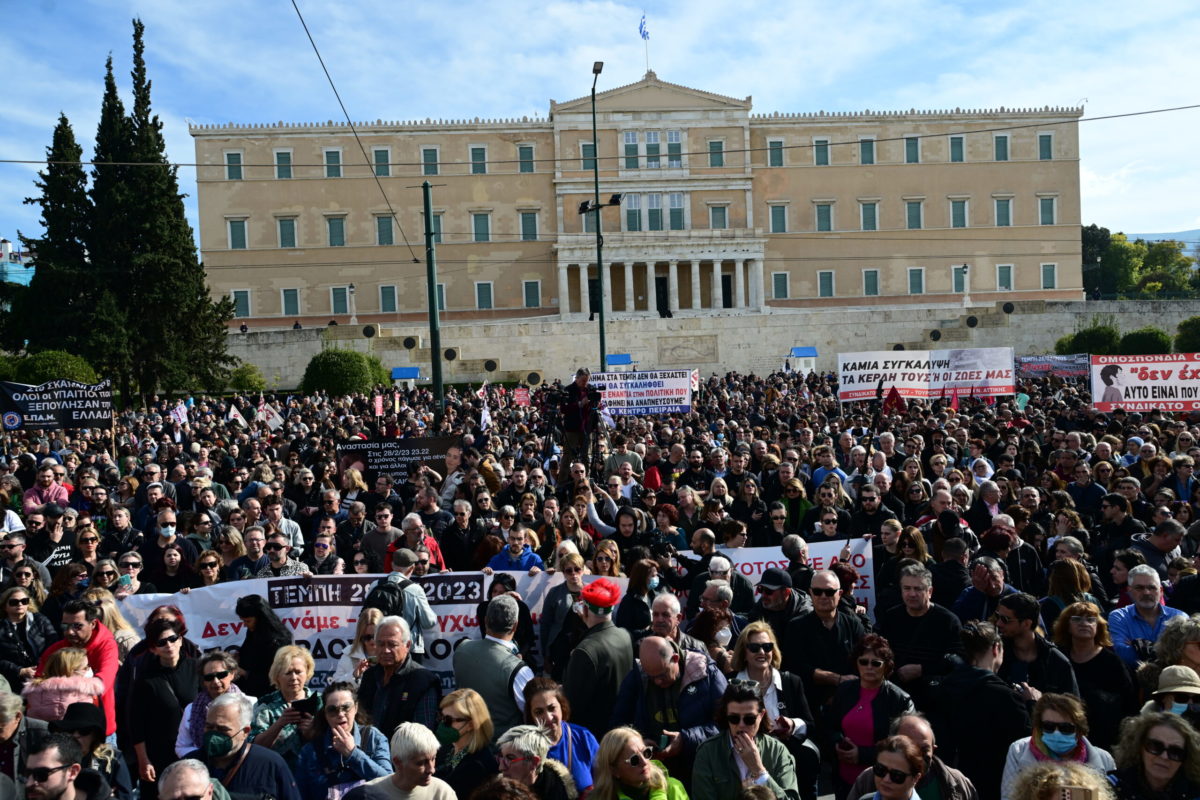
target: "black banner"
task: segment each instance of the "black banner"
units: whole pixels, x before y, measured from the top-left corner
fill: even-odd
[[[1073,354],[1071,355],[1043,355],[1021,356],[1014,359],[1018,377],[1025,378],[1045,377],[1050,374],[1060,377],[1086,377],[1089,373],[1089,354]]]
[[[423,437],[395,440],[341,440],[337,447],[339,473],[348,468],[355,468],[361,471],[368,486],[373,488],[375,477],[380,473],[392,474],[399,483],[406,480],[410,472],[425,464],[443,476],[458,468],[462,461],[462,450],[458,436]]]
[[[112,381],[106,380],[94,385],[65,380],[55,380],[36,386],[10,382],[0,382],[0,411],[4,430],[41,430],[95,428],[111,429],[113,425]]]

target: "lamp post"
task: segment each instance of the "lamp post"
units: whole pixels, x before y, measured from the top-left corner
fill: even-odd
[[[355,285],[351,283],[348,288],[350,315],[349,324],[353,325],[357,324],[355,299],[356,289]]]
[[[599,147],[596,116],[596,85],[603,68],[603,61],[595,61],[593,67],[593,82],[591,90],[591,112],[593,139],[593,156],[594,198],[590,204],[586,201],[580,204],[579,214],[595,213],[596,247],[600,296],[598,314],[599,326],[600,372],[607,372],[606,338],[604,305],[605,301],[604,291],[606,282],[604,281],[603,242],[601,226],[601,209],[608,206],[620,206],[621,194],[613,194],[609,202],[601,204],[599,189]]]

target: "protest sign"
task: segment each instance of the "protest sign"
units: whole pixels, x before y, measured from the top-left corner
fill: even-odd
[[[1051,375],[1062,377],[1086,377],[1089,372],[1089,354],[1072,354],[1070,355],[1033,355],[1016,357],[1015,362],[1018,377],[1025,378],[1036,378]]]
[[[613,415],[638,415],[672,413],[685,413],[691,411],[692,370],[670,370],[614,373],[594,373],[591,377],[592,385],[603,385],[602,396],[605,409]]]
[[[1166,411],[1200,411],[1200,353],[1175,354],[1134,356],[1105,356],[1093,355],[1090,361],[1092,405],[1098,410],[1107,412],[1119,408],[1132,412],[1159,409]]]
[[[5,430],[43,430],[89,428],[113,428],[112,388],[110,379],[94,385],[67,380],[54,380],[36,386],[10,382],[0,382],[0,416]]]
[[[375,477],[380,473],[392,474],[398,481],[404,481],[412,471],[425,464],[444,477],[461,465],[462,451],[458,437],[445,436],[441,437],[423,437],[394,440],[342,440],[337,445],[339,473],[351,467],[361,471],[368,486],[373,486]]]
[[[1013,348],[1002,347],[916,351],[875,351],[839,354],[839,402],[874,399],[881,386],[884,393],[895,387],[902,398],[926,398],[949,397],[956,388],[962,397],[991,397],[1015,394]]]

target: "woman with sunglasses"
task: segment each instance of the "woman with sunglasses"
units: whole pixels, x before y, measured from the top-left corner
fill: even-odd
[[[201,586],[212,586],[227,580],[220,554],[211,549],[202,551],[196,559],[196,574],[199,578]]]
[[[241,532],[233,526],[225,525],[215,528],[212,537],[212,548],[219,554],[222,570],[227,576],[233,563],[238,559],[246,555],[245,544]]]
[[[129,552],[121,555],[117,562],[118,568],[120,573],[114,594],[119,601],[132,594],[147,594],[158,593],[158,589],[153,583],[141,581],[140,576],[144,567],[144,563],[140,555],[136,552]]]
[[[1002,779],[1002,796],[1008,797],[1017,775],[1026,768],[1041,762],[1075,762],[1091,768],[1102,775],[1115,768],[1115,762],[1108,752],[1096,746],[1087,739],[1087,720],[1083,705],[1077,697],[1065,694],[1047,693],[1042,695],[1034,706],[1032,735],[1013,742],[1009,747]]]
[[[228,692],[241,694],[241,689],[234,683],[238,665],[233,655],[222,650],[213,650],[199,657],[200,690],[184,710],[175,741],[175,754],[180,758],[202,746],[205,729],[206,715],[209,704],[218,697]]]
[[[378,556],[373,550],[362,550],[354,553],[351,559],[351,564],[354,574],[378,574],[384,571]]]
[[[48,590],[38,569],[31,560],[21,559],[14,563],[10,569],[10,574],[1,589],[19,587],[28,591],[34,604],[40,609],[48,596]]]
[[[915,788],[927,767],[920,749],[909,737],[897,735],[880,740],[875,750],[876,754],[871,767],[876,787],[872,800],[920,800]]]
[[[592,561],[592,573],[599,576],[616,578],[625,577],[621,570],[621,566],[619,550],[616,542],[611,539],[604,539],[597,544],[595,554]]]
[[[691,797],[695,800],[737,800],[745,787],[753,785],[764,786],[778,798],[797,798],[799,794],[794,758],[782,742],[769,734],[769,723],[759,684],[755,681],[735,680],[729,684],[717,705],[716,719],[719,733],[698,745],[695,756]]]
[[[321,711],[314,717],[310,741],[302,747],[294,773],[302,800],[325,800],[332,790],[339,789],[343,792],[358,784],[391,774],[393,770],[387,738],[377,729],[369,725],[359,725],[356,720],[358,709],[357,691],[352,684],[335,681],[324,688]]]
[[[101,538],[90,519],[85,523],[81,523],[77,526],[75,544],[72,554],[72,562],[83,564],[91,571],[101,559],[99,552],[99,546]]]
[[[859,678],[841,682],[835,690],[829,713],[831,723],[830,738],[838,763],[833,775],[835,794],[842,797],[865,767],[875,762],[875,744],[887,735],[892,720],[904,713],[914,711],[910,695],[888,679],[895,668],[894,654],[887,640],[877,634],[868,634],[857,642],[850,655]]]
[[[571,553],[560,558],[559,571],[564,575],[564,581],[551,587],[546,594],[539,622],[542,648],[545,664],[545,672],[557,680],[562,679],[571,652],[588,630],[579,615],[572,610],[579,600],[583,587],[583,577],[586,571],[583,557],[577,553]]]
[[[117,562],[112,559],[104,558],[97,562],[91,574],[89,587],[105,589],[115,593],[120,575],[118,569]]]
[[[480,694],[472,689],[459,689],[447,695],[439,704],[440,720],[435,733],[441,746],[437,753],[435,776],[450,785],[457,797],[468,797],[474,789],[498,773],[497,760],[490,746],[494,728],[487,705]]]
[[[651,760],[654,749],[648,746],[638,731],[628,727],[620,727],[607,732],[601,740],[593,765],[593,786],[588,800],[641,800],[652,797],[656,800],[688,800],[688,794],[679,780],[670,777],[666,769],[660,762]]]
[[[782,494],[777,502],[781,502],[786,513],[786,521],[784,530],[789,534],[794,533],[807,537],[807,532],[802,531],[804,521],[811,513],[813,505],[807,498],[803,482],[797,478],[791,478],[784,482],[782,489]]]
[[[1141,800],[1148,798],[1171,800],[1183,800],[1200,796],[1200,734],[1178,715],[1158,712],[1151,712],[1129,717],[1122,725],[1119,740],[1114,752],[1116,767],[1108,776],[1118,800]]]
[[[354,636],[350,646],[344,649],[331,679],[334,682],[346,682],[357,687],[363,673],[374,663],[375,651],[374,637],[376,625],[383,616],[382,611],[376,608],[367,608],[359,613]]]
[[[751,539],[755,546],[773,546],[778,547],[782,540],[782,536],[770,536],[772,530],[766,504],[760,496],[758,482],[750,477],[745,477],[738,486],[737,497],[729,507],[729,514],[732,518],[740,521],[746,525]]]
[[[0,624],[0,673],[8,682],[13,693],[19,694],[27,682],[33,678],[39,659],[48,646],[61,637],[49,619],[37,612],[37,607],[30,590],[17,586],[12,586],[0,593],[0,604],[3,608],[4,616]]]
[[[184,637],[183,626],[179,620],[161,617],[147,624],[145,632],[153,658],[148,661],[134,685],[131,700],[134,711],[129,717],[129,735],[137,757],[140,797],[150,800],[157,797],[156,781],[159,773],[178,758],[174,748],[184,710],[195,698],[199,688],[200,675],[198,658],[183,655]]]

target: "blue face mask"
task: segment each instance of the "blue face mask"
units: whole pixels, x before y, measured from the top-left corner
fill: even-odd
[[[657,575],[650,578],[648,583],[648,587],[650,591],[654,591],[659,587],[660,583],[660,579]]]
[[[1078,740],[1076,736],[1062,733],[1057,732],[1043,732],[1041,735],[1041,740],[1044,746],[1052,753],[1059,756],[1067,754],[1077,746]]]
[[[1179,703],[1173,703],[1169,711],[1173,714],[1178,715],[1182,715],[1190,710],[1189,704]]]

